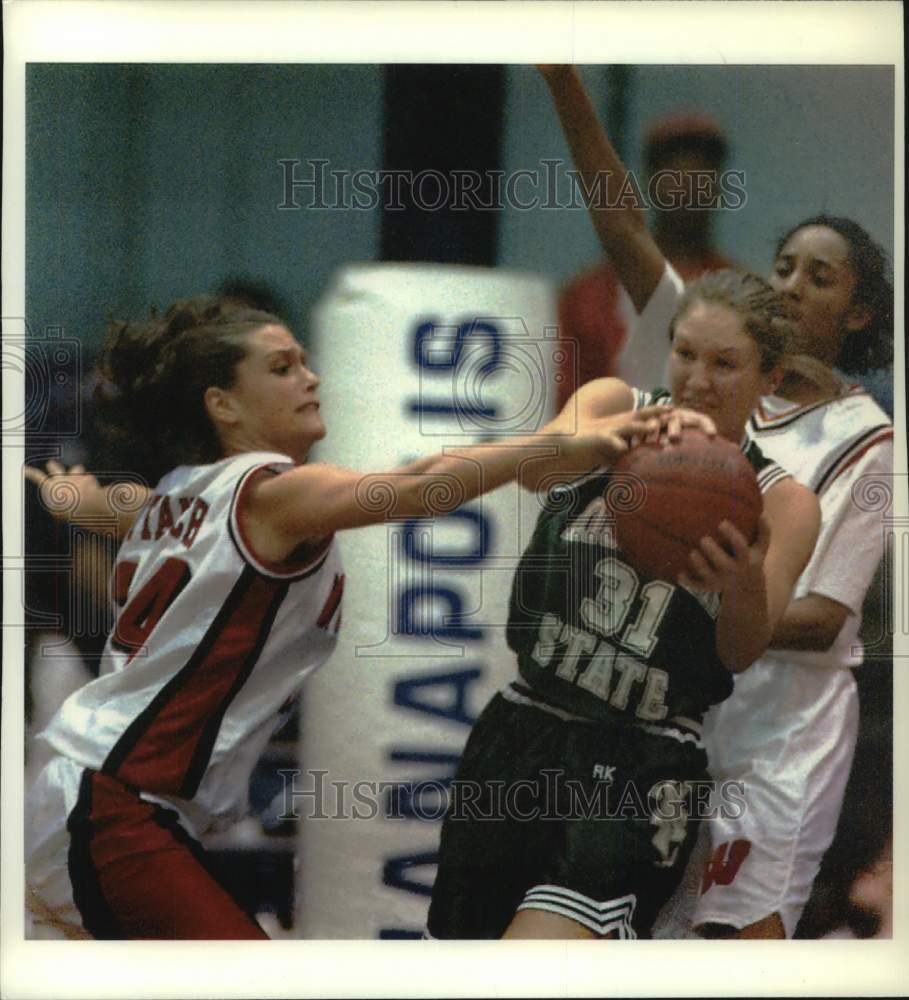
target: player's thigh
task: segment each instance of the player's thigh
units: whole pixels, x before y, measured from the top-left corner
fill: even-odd
[[[691,784],[705,780],[703,750],[670,742],[667,737],[655,736],[630,728],[623,732],[575,729],[571,746],[565,750],[567,796],[562,796],[561,809],[570,816],[564,821],[564,845],[550,860],[544,881],[529,888],[518,909],[544,911],[576,922],[599,937],[616,936],[624,939],[648,935],[658,909],[675,890],[696,837],[696,822],[691,819]]]
[[[834,837],[851,764],[857,728],[857,705],[852,677],[847,675],[828,677],[816,696],[823,714],[805,711],[802,726],[781,718],[777,743],[785,749],[781,759],[773,763],[759,757],[733,779],[741,787],[735,802],[722,798],[723,783],[718,785],[710,827],[712,845],[701,875],[700,894],[693,917],[697,925],[719,925],[738,931],[756,927],[763,937],[774,916],[791,938],[808,898],[825,852]],[[803,672],[777,673],[792,686],[813,683],[814,678],[803,678]]]
[[[147,802],[115,780],[101,774],[85,772],[78,802],[67,823],[71,839],[67,861],[74,899],[86,929],[97,939],[259,939],[267,937],[253,918],[243,910],[213,872],[205,852],[179,824],[175,813]]]
[[[538,910],[520,910],[514,917],[503,935],[503,938],[514,939],[592,939],[599,936],[590,929],[574,920],[559,915]],[[615,931],[606,937],[618,936]]]
[[[544,772],[554,756],[558,760],[556,731],[561,721],[537,709],[496,698],[485,710],[470,737],[452,786],[450,806],[442,826],[437,873],[428,920],[428,935],[441,938],[498,938],[505,932],[527,888],[542,878],[545,864],[558,849],[559,825],[540,817],[547,804]]]

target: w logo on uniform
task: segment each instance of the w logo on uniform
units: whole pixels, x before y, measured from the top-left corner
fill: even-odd
[[[340,608],[345,580],[344,574],[335,574],[331,591],[320,613],[316,623],[318,627],[326,630],[330,628],[335,634],[339,631],[341,620]],[[335,619],[333,627],[331,619]]]
[[[713,885],[727,886],[732,883],[740,867],[750,852],[751,842],[745,839],[740,839],[730,842],[720,844],[713,853],[710,860],[705,869],[701,890],[702,894],[707,892]]]

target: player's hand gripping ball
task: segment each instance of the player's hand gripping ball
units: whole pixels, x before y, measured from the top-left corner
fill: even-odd
[[[722,544],[717,528],[724,519],[731,521],[751,544],[755,540],[763,504],[761,494],[753,468],[738,446],[720,437],[711,439],[699,430],[686,429],[677,443],[643,443],[625,453],[614,466],[614,472],[632,474],[640,480],[641,488],[633,491],[641,502],[628,504],[626,510],[614,509],[616,541],[631,565],[644,575],[675,582],[679,573],[687,569],[689,553],[698,546],[703,536],[710,535]]]

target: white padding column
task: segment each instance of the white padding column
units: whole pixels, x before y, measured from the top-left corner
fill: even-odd
[[[447,789],[471,725],[495,690],[515,676],[514,657],[505,644],[505,625],[512,574],[539,512],[538,500],[510,485],[434,521],[387,523],[341,535],[346,578],[339,651],[310,681],[304,693],[303,738],[299,770],[286,796],[302,819],[298,895],[300,932],[306,938],[419,937],[425,922]],[[377,264],[342,269],[315,313],[311,340],[328,432],[317,459],[369,471],[386,470],[449,445],[498,439],[537,430],[553,413],[553,372],[558,365],[554,292],[549,283],[533,275],[452,266]],[[387,492],[376,488],[362,502],[386,510]]]

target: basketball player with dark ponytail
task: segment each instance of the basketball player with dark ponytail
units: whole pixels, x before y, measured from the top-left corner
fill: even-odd
[[[106,644],[100,677],[69,696],[42,735],[54,755],[28,794],[26,881],[33,937],[244,939],[266,936],[215,875],[198,837],[229,826],[246,814],[249,774],[272,733],[280,726],[305,677],[330,657],[340,624],[344,577],[334,536],[338,531],[398,519],[439,515],[517,477],[528,488],[555,470],[569,477],[621,455],[635,438],[662,430],[676,438],[686,425],[714,433],[709,418],[659,403],[634,412],[629,396],[618,410],[585,418],[571,433],[552,425],[536,436],[452,449],[373,475],[308,460],[310,449],[327,434],[318,397],[319,377],[309,369],[304,349],[279,318],[224,301],[201,297],[177,303],[145,323],[116,323],[100,365],[102,417],[135,470],[154,482],[125,510],[119,487],[102,488],[94,477],[55,465],[26,471],[51,507],[56,494],[78,491],[79,501],[60,512],[72,520],[116,512],[124,535],[110,585],[118,617]]]

